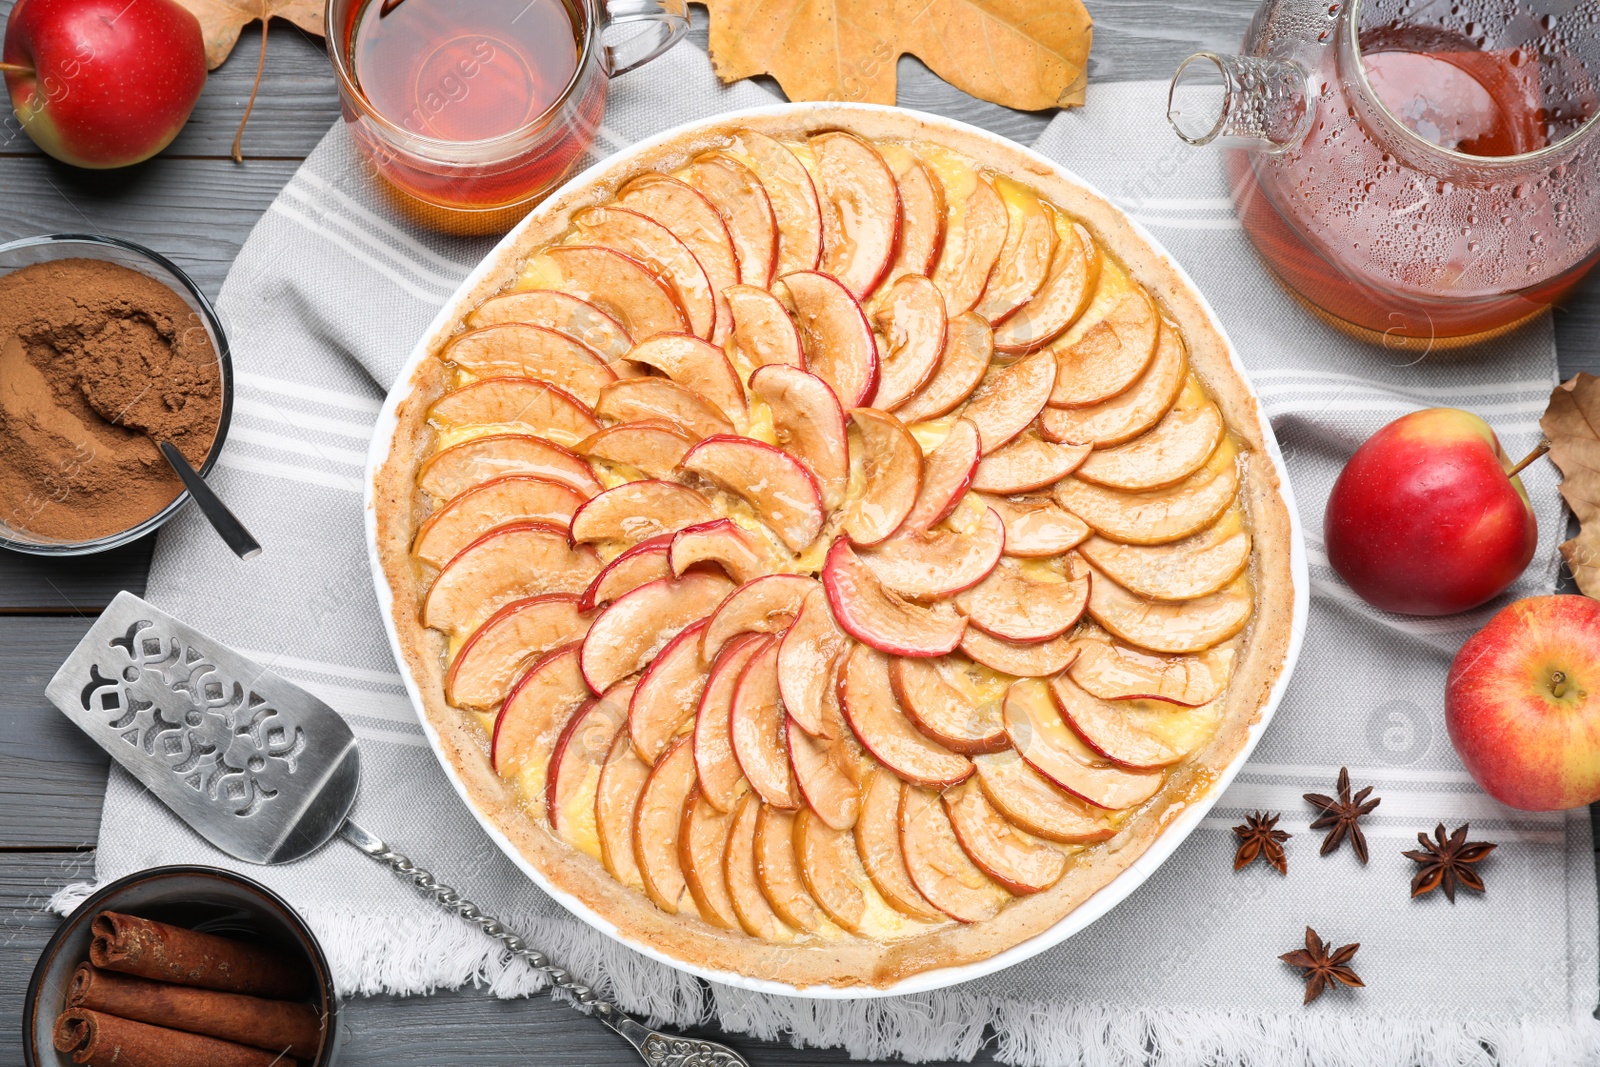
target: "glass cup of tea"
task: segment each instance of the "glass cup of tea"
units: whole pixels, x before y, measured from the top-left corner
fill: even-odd
[[[1226,167],[1240,224],[1269,268],[1315,312],[1345,329],[1396,348],[1422,349],[1467,343],[1514,327],[1565,295],[1600,257],[1600,6],[1589,0],[1452,0],[1451,4],[1399,0],[1267,0],[1251,24],[1241,56],[1200,53],[1187,59],[1173,79],[1168,118],[1184,141],[1227,149]]]
[[[599,127],[611,78],[645,64],[671,47],[689,28],[684,0],[332,0],[326,7],[326,38],[349,130],[379,176],[426,219],[447,228],[473,230],[474,224],[512,217],[558,185],[581,158]],[[604,30],[627,24],[640,24],[639,32],[614,46],[604,42]]]

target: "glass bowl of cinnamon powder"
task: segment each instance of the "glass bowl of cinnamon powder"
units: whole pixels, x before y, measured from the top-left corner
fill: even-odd
[[[207,297],[181,269],[155,252],[123,240],[99,235],[53,234],[0,244],[0,547],[41,555],[75,555],[102,551],[125,544],[159,527],[189,500],[181,481],[159,451],[160,441],[171,441],[203,476],[210,471],[223,444],[232,409],[232,366],[223,329]]]

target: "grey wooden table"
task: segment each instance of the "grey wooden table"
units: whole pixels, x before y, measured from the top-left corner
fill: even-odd
[[[212,76],[189,124],[163,155],[136,168],[106,173],[73,170],[39,154],[6,110],[0,140],[0,241],[46,232],[89,231],[123,236],[155,248],[181,264],[213,298],[251,226],[338,115],[337,96],[321,44],[281,21],[273,24],[262,91],[244,141],[247,163],[233,164],[228,150],[256,69],[260,36],[247,29],[234,55]],[[44,701],[43,685],[98,612],[120,588],[143,592],[152,548],[150,538],[113,553],[54,563],[0,552],[0,1066],[21,1062],[17,1038],[27,976],[56,923],[41,907],[59,886],[92,877],[107,759]],[[545,999],[505,1002],[468,990],[422,998],[356,998],[345,1009],[353,1035],[343,1062],[353,1067],[399,1063],[469,1065],[549,1064],[564,1067],[637,1062],[629,1049],[604,1029]],[[1168,77],[1182,57],[1199,48],[1233,51],[1241,40],[1256,0],[1089,0],[1097,21],[1091,77],[1098,82]],[[900,62],[899,104],[956,117],[1030,144],[1050,118],[987,105],[953,89],[908,57]],[[1600,271],[1557,317],[1563,373],[1600,370],[1600,278]],[[734,1038],[729,1040],[756,1065],[843,1063],[839,1050],[795,1050],[785,1045]],[[698,44],[704,46],[703,12],[696,8]],[[9,14],[13,0],[0,0],[0,19]]]

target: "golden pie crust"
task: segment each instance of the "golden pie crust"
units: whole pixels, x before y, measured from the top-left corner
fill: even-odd
[[[464,329],[465,315],[484,300],[513,286],[527,257],[562,238],[577,211],[612,201],[621,185],[646,172],[672,173],[749,129],[794,142],[822,130],[846,130],[867,140],[932,143],[966,155],[990,172],[1021,183],[1086,227],[1100,247],[1154,298],[1163,317],[1180,332],[1192,371],[1217,407],[1238,450],[1239,501],[1252,542],[1247,575],[1254,592],[1253,613],[1234,643],[1235,661],[1214,735],[1186,759],[1170,768],[1159,791],[1135,809],[1110,840],[1074,852],[1060,881],[1040,892],[1014,898],[992,918],[970,923],[945,922],[888,942],[840,933],[772,943],[659,909],[641,892],[615,881],[601,864],[554,836],[539,804],[527,805],[511,780],[499,777],[490,765],[488,735],[476,717],[447,705],[444,689],[446,639],[418,621],[433,572],[409,551],[433,505],[416,483],[421,464],[438,445],[428,408],[451,387],[451,373],[439,358],[422,359],[409,381],[398,384],[397,425],[388,455],[374,473],[376,552],[393,598],[393,624],[407,670],[422,694],[422,713],[438,739],[438,750],[475,809],[555,888],[576,898],[624,938],[696,969],[726,972],[794,987],[888,987],[918,973],[982,961],[1048,930],[1136,861],[1185,806],[1204,794],[1240,752],[1285,664],[1295,597],[1291,572],[1291,522],[1262,433],[1263,417],[1200,300],[1169,260],[1146,243],[1122,212],[1039,161],[995,139],[922,119],[910,111],[817,107],[776,114],[756,114],[703,125],[596,171],[539,207],[514,240],[493,254],[493,267],[453,305],[460,313],[427,340],[434,353]]]

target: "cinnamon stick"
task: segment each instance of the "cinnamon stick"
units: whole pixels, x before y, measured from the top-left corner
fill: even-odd
[[[53,1034],[56,1051],[70,1054],[72,1062],[89,1067],[294,1067],[297,1062],[277,1053],[204,1036],[128,1020],[82,1008],[71,1008],[58,1016]]]
[[[304,998],[311,993],[310,969],[300,960],[266,948],[107,910],[96,915],[91,924],[90,960],[96,967],[176,984],[275,999],[291,1000]]]
[[[86,962],[75,971],[66,996],[66,1007],[88,1009],[126,1019],[214,1037],[311,1060],[317,1053],[322,1035],[321,1013],[306,1003],[275,1000],[169,984],[95,968]]]

